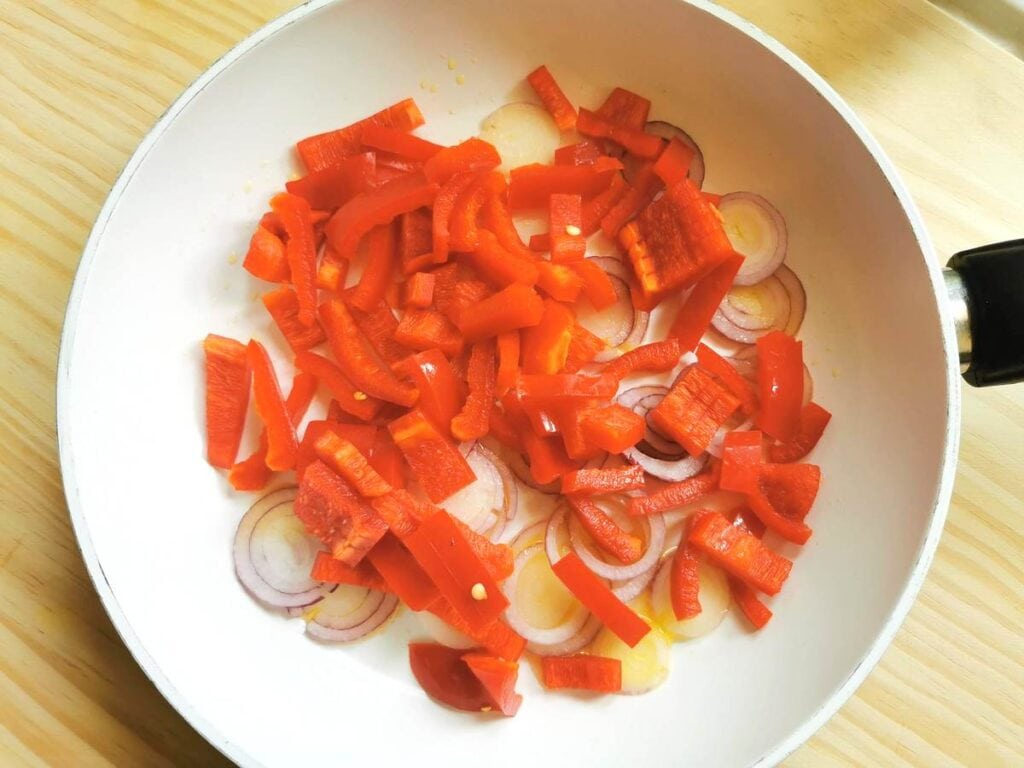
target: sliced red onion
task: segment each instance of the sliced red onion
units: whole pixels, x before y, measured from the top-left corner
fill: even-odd
[[[315,616],[306,626],[306,633],[319,640],[330,642],[349,642],[362,638],[382,625],[391,617],[398,605],[398,598],[393,594],[347,585],[340,585],[337,589],[322,601]],[[356,592],[345,594],[342,588],[347,588]],[[365,593],[361,600],[357,600],[359,591]]]
[[[545,535],[544,546],[549,562],[553,565],[563,557],[562,549],[565,548],[567,552],[569,548],[566,542],[559,542],[566,537],[560,535],[562,530],[567,510],[563,502],[554,511],[548,520]]]
[[[646,334],[650,316],[648,312],[634,308],[629,288],[631,277],[629,268],[618,259],[604,256],[590,258],[608,274],[618,296],[615,304],[600,311],[594,310],[586,301],[577,305],[577,322],[589,331],[603,339],[609,346],[594,358],[594,362],[605,362],[616,358],[623,352],[641,344]]]
[[[752,286],[737,286],[731,289],[715,313],[712,323],[713,327],[728,338],[744,343],[752,344],[759,338],[774,330],[785,330],[790,320],[790,301],[788,293],[779,279],[773,275]]]
[[[290,617],[294,618],[303,616],[308,611],[319,603],[336,588],[337,584],[321,583],[319,592],[315,598],[310,602],[300,606],[290,606],[285,609],[285,613]]]
[[[562,643],[548,644],[541,644],[528,642],[527,649],[539,656],[566,656],[577,652],[589,645],[601,630],[603,624],[591,614],[587,621],[576,635]]]
[[[551,628],[540,628],[530,625],[518,612],[516,607],[518,579],[525,563],[542,551],[541,545],[537,543],[526,548],[515,558],[513,574],[504,582],[502,588],[509,603],[505,613],[505,618],[510,627],[528,641],[542,645],[550,645],[564,643],[577,635],[586,623],[590,614],[581,604],[563,623]]]
[[[779,211],[760,195],[748,192],[736,192],[722,196],[717,207],[722,217],[725,230],[734,249],[746,258],[733,281],[737,285],[754,285],[776,272],[786,255],[788,237],[785,222]]]
[[[241,519],[234,540],[233,553],[236,573],[243,586],[256,598],[267,605],[283,608],[308,605],[320,596],[320,583],[309,577],[317,552],[323,548],[319,540],[307,534],[303,525],[294,515],[293,502],[296,495],[296,488],[287,488],[268,494],[254,504]]]
[[[502,482],[502,478],[489,452],[481,446],[476,446],[466,456],[466,460],[476,477],[474,481],[448,497],[441,505],[447,512],[460,520],[476,532],[483,533],[492,529],[500,520],[503,525],[505,519],[507,494]]]
[[[518,486],[508,466],[496,455],[482,444],[478,444],[477,451],[491,462],[496,469],[500,478],[503,490],[505,517],[506,521],[512,520],[518,512]],[[492,533],[492,538],[496,535]]]
[[[624,456],[632,462],[641,466],[648,473],[662,480],[669,482],[680,482],[693,476],[702,470],[706,462],[706,457],[702,455],[697,457],[688,456],[684,459],[676,460],[669,460],[657,459],[647,455],[635,447],[624,452]]]
[[[647,587],[652,581],[657,570],[657,564],[643,573],[639,574],[631,579],[614,582],[612,590],[616,597],[623,602],[628,602],[639,596]]]
[[[699,146],[688,133],[673,124],[663,121],[649,121],[644,128],[646,132],[668,140],[676,137],[695,152],[688,171],[688,177],[698,188],[702,187],[705,175],[705,164],[703,154]]]
[[[625,581],[645,573],[653,568],[661,554],[664,545],[666,528],[664,518],[660,515],[640,517],[647,530],[647,547],[643,555],[636,562],[626,565],[615,565],[607,562],[594,552],[590,545],[583,537],[581,527],[574,517],[570,518],[569,524],[570,538],[573,549],[587,567],[597,575],[615,581]]]
[[[790,302],[790,313],[788,321],[784,329],[786,333],[795,336],[801,327],[806,311],[806,292],[801,282],[795,273],[787,265],[782,264],[775,273],[775,277],[779,280],[787,292]]]

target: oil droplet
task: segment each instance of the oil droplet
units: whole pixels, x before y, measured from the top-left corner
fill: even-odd
[[[458,86],[459,85],[463,85],[465,82],[465,77],[463,74],[459,73],[460,74],[457,74],[455,79]]]
[[[232,265],[236,264],[238,261],[238,256],[236,252],[231,252],[228,257],[228,263]]]
[[[453,58],[448,58],[447,62],[447,66],[449,70],[455,70],[457,67],[457,61]]]

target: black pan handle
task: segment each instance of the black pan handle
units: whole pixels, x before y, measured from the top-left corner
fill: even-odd
[[[963,378],[970,384],[978,387],[1012,383],[1024,380],[1024,238],[977,248],[957,253],[948,263],[944,274],[953,309]]]

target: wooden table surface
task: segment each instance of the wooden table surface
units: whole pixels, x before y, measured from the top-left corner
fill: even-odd
[[[283,0],[0,0],[0,415],[0,485],[8,495],[0,519],[0,765],[221,765],[227,763],[163,700],[128,654],[101,607],[78,554],[62,493],[55,438],[54,377],[60,329],[69,287],[91,225],[112,183],[143,135],[185,86],[224,51],[295,2]],[[852,765],[989,766],[1024,765],[1024,570],[1024,386],[983,391],[965,390],[963,441],[952,509],[936,559],[920,597],[881,664],[839,714],[787,762],[792,766]],[[902,172],[943,257],[970,246],[1024,235],[1024,64],[923,0],[725,0],[724,4],[777,37],[820,72],[859,112]]]

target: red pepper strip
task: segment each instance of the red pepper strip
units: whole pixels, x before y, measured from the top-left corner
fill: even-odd
[[[497,711],[508,717],[515,716],[524,698],[515,691],[518,672],[518,663],[486,655],[479,652],[472,652],[463,655],[463,660],[491,698]]]
[[[530,250],[539,253],[544,253],[551,250],[551,243],[549,233],[539,233],[531,235],[528,245]]]
[[[588,439],[582,425],[583,416],[589,409],[599,406],[603,401],[579,398],[550,401],[544,404],[544,408],[560,435],[567,454],[573,460],[584,461],[601,456],[605,451],[599,446]]]
[[[757,340],[758,360],[757,368],[761,410],[756,419],[756,423],[763,431],[781,441],[793,440],[798,434],[802,407],[804,379],[803,374],[802,342],[780,331],[774,331]]]
[[[434,700],[458,710],[470,712],[495,711],[495,700],[462,658],[466,651],[431,643],[410,643],[409,648],[410,667],[414,676],[424,692]]]
[[[279,217],[272,211],[267,211],[261,217],[259,221],[258,226],[263,228],[270,232],[282,240],[286,237],[286,233]]]
[[[699,599],[699,570],[700,562],[699,555],[694,546],[684,540],[677,549],[671,562],[669,590],[673,613],[677,620],[681,620],[694,617],[700,613],[702,609]]]
[[[661,153],[654,165],[653,170],[662,180],[669,187],[687,177],[695,152],[691,147],[685,144],[676,137],[673,137]]]
[[[466,541],[461,531],[446,512],[440,511],[421,523],[416,530],[405,538],[405,543],[410,552],[452,607],[470,627],[479,631],[498,618],[508,605],[508,601],[483,563]]]
[[[775,509],[765,496],[759,492],[746,496],[752,512],[766,527],[788,540],[798,544],[805,544],[812,534],[812,530],[801,520],[788,518]]]
[[[539,261],[536,266],[538,274],[537,286],[555,300],[570,303],[576,302],[583,288],[583,280],[573,268],[573,264],[562,264],[545,261]]]
[[[297,151],[308,171],[317,171],[336,164],[344,158],[359,151],[364,130],[369,125],[385,126],[401,130],[409,131],[424,124],[424,117],[412,99],[406,99],[357,122],[343,128],[309,137],[298,142]]]
[[[747,508],[742,506],[735,509],[730,513],[732,518],[733,524],[745,531],[748,531],[758,538],[763,538],[766,528],[762,522]]]
[[[243,267],[254,276],[269,282],[287,282],[290,278],[290,270],[288,263],[285,244],[280,237],[262,226],[258,226],[252,236],[246,256],[243,262]]]
[[[414,309],[406,312],[399,323],[395,333],[395,340],[412,349],[421,351],[436,348],[440,349],[450,357],[456,356],[463,350],[464,342],[458,331],[445,316],[431,309]]]
[[[477,181],[477,175],[472,173],[459,173],[448,179],[437,194],[433,207],[432,253],[434,263],[443,263],[448,260],[450,248],[450,223],[457,203],[461,195],[469,189]]]
[[[298,369],[314,376],[324,384],[339,407],[347,413],[363,421],[368,421],[376,415],[381,405],[380,401],[369,396],[357,397],[359,392],[337,366],[328,359],[310,351],[302,351],[295,357],[295,364]]]
[[[616,87],[596,112],[598,116],[612,123],[635,129],[642,129],[647,122],[651,104],[649,100],[625,89]]]
[[[316,318],[316,300],[317,248],[314,235],[309,204],[303,198],[285,193],[274,196],[271,201],[271,207],[281,221],[287,233],[286,252],[292,283],[295,288],[299,306],[298,320],[305,326],[314,325]]]
[[[296,476],[301,479],[305,471],[312,463],[319,461],[315,445],[316,441],[327,432],[334,432],[353,443],[359,450],[370,451],[377,428],[371,425],[343,423],[330,420],[315,420],[308,422],[299,445],[295,468]]]
[[[757,492],[763,461],[763,437],[760,431],[732,431],[725,436],[722,457],[720,484],[720,489],[746,493]]]
[[[528,429],[519,436],[529,460],[531,475],[537,483],[544,484],[554,482],[566,473],[577,469],[579,465],[570,460],[565,451],[562,442],[555,437],[541,437]]]
[[[623,165],[616,159],[601,157],[594,164],[585,166],[554,166],[537,163],[511,169],[509,188],[509,204],[512,210],[547,207],[552,193],[577,194],[583,197],[591,197],[607,189],[613,177]]]
[[[559,129],[564,132],[572,130],[576,126],[577,116],[571,103],[546,66],[542,65],[530,73],[526,79],[544,106],[551,115]]]
[[[618,381],[638,371],[653,372],[663,372],[672,370],[679,362],[682,352],[676,339],[667,339],[659,342],[653,342],[639,346],[607,364],[602,370],[603,374],[615,377]]]
[[[600,266],[588,259],[582,259],[569,265],[581,279],[583,294],[595,310],[602,310],[613,305],[617,299],[617,294],[609,276]]]
[[[315,442],[315,449],[320,460],[348,481],[362,496],[370,498],[381,496],[390,492],[392,488],[376,471],[369,463],[366,457],[349,441],[332,432],[326,432]]]
[[[572,496],[569,501],[576,518],[598,546],[625,564],[635,563],[644,553],[644,545],[641,539],[623,530],[602,510],[590,500],[582,497]]]
[[[652,134],[647,134],[641,129],[636,129],[617,124],[606,120],[596,113],[581,107],[577,123],[577,129],[582,135],[598,138],[606,138],[618,144],[635,156],[646,159],[655,159],[661,153],[664,145],[663,139]]]
[[[425,609],[439,597],[438,589],[401,542],[391,533],[387,533],[369,552],[366,558],[381,575],[391,592],[395,593],[411,610],[417,611]]]
[[[407,309],[425,308],[431,305],[436,277],[433,273],[415,272],[406,280],[403,295],[403,306]]]
[[[591,398],[608,399],[615,395],[618,383],[614,378],[606,376],[586,376],[575,374],[556,374],[552,375],[521,375],[517,382],[517,396],[524,400],[534,399],[551,400],[562,398]]]
[[[311,208],[320,211],[332,211],[344,204],[358,194],[368,190],[374,185],[376,167],[376,158],[372,152],[350,156],[335,164],[313,172],[302,178],[285,183],[287,192],[305,199]]]
[[[387,526],[346,481],[337,475],[320,461],[314,461],[305,471],[300,479],[299,488],[294,504],[294,513],[303,524],[309,534],[318,538],[328,546],[333,557],[350,566],[356,566],[371,548],[378,543],[387,531]]]
[[[545,300],[540,323],[521,330],[521,365],[523,373],[532,374],[555,374],[561,370],[565,362],[572,337],[572,329],[575,324],[575,316],[571,309],[556,301]]]
[[[520,658],[526,646],[526,640],[513,631],[502,620],[496,620],[482,630],[474,630],[466,624],[446,600],[440,597],[426,609],[455,629],[471,637],[477,644],[496,656],[513,661]]]
[[[549,199],[549,223],[551,260],[555,262],[569,262],[584,258],[586,250],[586,241],[582,231],[582,197],[577,194],[552,194]]]
[[[480,559],[487,571],[495,581],[502,581],[510,576],[514,569],[514,555],[510,546],[505,544],[495,543],[482,534],[476,533],[458,518],[452,517],[451,521],[459,529],[473,553]],[[432,512],[429,516],[438,511],[436,507],[430,506]]]
[[[399,253],[403,274],[409,275],[422,267],[413,265],[418,259],[425,258],[427,263],[431,263],[433,246],[432,235],[433,221],[431,211],[425,208],[421,208],[404,214],[399,217]]]
[[[585,139],[577,143],[561,147],[555,150],[554,157],[554,164],[574,166],[592,164],[604,154],[598,144],[587,139]]]
[[[730,590],[735,601],[746,618],[756,630],[763,628],[773,616],[772,612],[761,600],[754,589],[731,575],[728,579]]]
[[[269,468],[276,471],[282,471],[294,468],[297,446],[297,441],[294,426],[291,421],[269,357],[265,349],[260,343],[252,340],[247,349],[247,359],[253,374],[253,393],[257,413],[266,428],[268,444],[266,463]]]
[[[474,344],[470,353],[467,378],[469,391],[466,401],[459,414],[451,420],[451,434],[460,441],[467,441],[481,438],[489,432],[490,407],[494,400],[496,370],[495,362],[495,346],[492,340],[484,340]]]
[[[788,519],[803,521],[809,512],[819,490],[821,474],[819,466],[811,464],[764,464],[760,469],[756,487],[777,513]]]
[[[250,392],[251,370],[245,345],[233,339],[211,334],[204,339],[203,346],[205,362],[206,400],[207,460],[213,466],[226,469],[230,469],[235,461],[244,428]]]
[[[466,341],[471,343],[481,339],[518,329],[535,325],[540,322],[544,307],[540,296],[529,286],[514,283],[475,305],[472,312],[460,314],[457,323]]]
[[[692,350],[707,330],[716,311],[731,287],[736,274],[743,262],[743,257],[738,254],[727,259],[698,281],[689,295],[680,307],[669,331],[669,335],[678,339],[683,350]],[[736,384],[729,385],[723,378],[723,382],[732,390]],[[750,397],[742,397],[746,404]],[[746,391],[751,388],[747,384]],[[714,371],[718,375],[718,370]]]
[[[493,171],[477,176],[476,181],[460,195],[453,210],[449,227],[450,231],[450,250],[469,253],[478,247],[481,235],[477,221],[488,197],[505,189],[504,175],[497,171]]]
[[[613,403],[603,407],[590,409],[581,415],[580,424],[585,441],[611,453],[620,453],[633,446],[643,438],[646,425],[644,418],[635,412],[617,403]]]
[[[416,408],[405,415],[389,423],[388,429],[430,501],[439,503],[475,480],[475,475],[458,449]]]
[[[414,351],[397,342],[394,337],[398,326],[398,322],[390,306],[383,299],[368,313],[354,307],[349,308],[351,315],[359,329],[367,339],[372,347],[385,362],[392,363],[402,360],[409,356]],[[346,292],[342,297],[347,302],[350,293]]]
[[[317,555],[310,576],[314,580],[330,583],[355,585],[384,592],[390,591],[386,582],[371,564],[365,559],[361,560],[357,565],[353,567],[333,558],[330,554],[321,550]]]
[[[510,209],[506,203],[502,193],[493,193],[488,197],[483,210],[483,225],[489,230],[494,233],[502,247],[518,257],[526,259],[532,259],[533,255],[523,242],[515,226]]]
[[[570,472],[562,477],[561,492],[566,495],[571,494],[591,496],[609,494],[642,489],[645,483],[643,468],[638,465],[631,465],[626,467],[605,469],[581,469]]]
[[[490,416],[490,435],[503,445],[523,454],[524,450],[517,425],[497,404],[492,405]]]
[[[424,163],[423,171],[428,180],[443,184],[456,174],[473,173],[492,170],[501,164],[501,158],[496,149],[486,141],[472,137],[455,146],[443,148]]]
[[[371,312],[384,298],[386,290],[392,279],[397,259],[395,229],[390,223],[376,228],[370,232],[368,239],[368,252],[365,266],[357,284],[347,295],[347,303],[365,312]]]
[[[687,540],[698,548],[713,562],[738,579],[764,593],[773,595],[778,593],[789,574],[792,567],[792,562],[770,550],[755,536],[736,527],[720,513],[705,510],[698,514],[692,522]]]
[[[437,510],[432,504],[422,501],[403,489],[395,489],[390,493],[374,499],[370,502],[376,512],[386,523],[393,534],[402,540],[416,529],[421,521],[434,514]]]
[[[591,362],[598,353],[605,349],[607,345],[605,341],[577,323],[573,329],[573,336],[563,371],[567,373],[574,373],[578,371],[584,366]]]
[[[543,685],[550,690],[584,690],[605,693],[614,693],[621,690],[621,660],[613,658],[585,655],[565,657],[542,657]]]
[[[405,460],[387,431],[377,428],[373,444],[367,457],[370,465],[389,485],[396,489],[402,489],[406,486],[405,471]]]
[[[552,570],[571,592],[611,631],[630,647],[634,647],[650,630],[650,626],[627,606],[615,596],[605,583],[589,570],[575,553],[570,552],[552,566]]]
[[[631,187],[620,173],[613,176],[609,187],[604,191],[584,201],[582,209],[582,225],[583,235],[587,237],[597,232],[601,227],[602,220],[611,212]]]
[[[340,292],[344,287],[349,265],[348,261],[338,256],[331,247],[327,246],[324,250],[324,254],[317,271],[316,284],[318,289],[329,291],[336,293]]]
[[[831,418],[831,414],[820,406],[812,402],[802,408],[798,431],[796,435],[791,441],[775,443],[768,447],[768,461],[775,463],[789,463],[801,460],[816,446]]]
[[[402,370],[413,382],[421,393],[418,406],[435,427],[444,434],[448,435],[451,422],[459,411],[464,395],[464,384],[457,379],[448,360],[439,349],[433,349],[415,354],[402,363]]]
[[[405,131],[384,125],[371,125],[364,128],[362,132],[361,141],[364,146],[377,150],[381,150],[411,160],[422,162],[427,160],[443,148],[442,146],[413,135]]]
[[[697,346],[696,353],[700,365],[706,370],[716,376],[723,385],[735,396],[740,399],[740,407],[743,412],[749,415],[753,414],[757,406],[757,399],[754,390],[749,381],[742,376],[730,363],[711,348],[702,343]]]
[[[428,182],[419,174],[410,174],[387,182],[376,189],[356,196],[337,210],[326,225],[325,232],[328,241],[341,257],[351,259],[355,257],[358,244],[362,237],[375,227],[390,223],[397,216],[432,204],[440,188],[435,184]]]
[[[519,372],[520,358],[520,331],[511,331],[497,336],[496,340],[497,346],[498,366],[495,384],[495,393],[498,397],[502,396],[514,385]]]
[[[704,452],[717,431],[739,406],[739,400],[699,366],[691,366],[678,380],[666,396],[649,414],[651,424],[665,435],[677,441],[694,457]]]
[[[636,173],[628,189],[624,191],[617,201],[605,215],[601,218],[600,227],[606,236],[613,238],[617,237],[618,233],[626,224],[652,201],[655,195],[662,186],[660,179],[653,171],[653,163],[645,162]]]
[[[476,312],[480,303],[494,294],[486,284],[478,280],[459,280],[454,283],[446,301],[447,308],[441,311],[454,323],[459,326],[463,311],[467,308],[472,308]],[[441,303],[437,300],[435,304],[440,308]]]
[[[410,406],[417,401],[418,393],[411,385],[401,382],[380,362],[343,302],[337,299],[331,299],[320,306],[321,320],[332,351],[343,373],[367,395],[405,406]]]
[[[693,503],[714,492],[718,487],[718,478],[715,472],[704,472],[680,482],[671,484],[649,495],[630,498],[628,504],[628,512],[632,515],[650,515],[657,514]]]
[[[294,290],[288,286],[284,286],[274,291],[263,295],[262,301],[278,328],[293,351],[298,352],[320,344],[325,340],[323,330],[316,320],[310,325],[305,325],[299,321],[299,302]]]
[[[488,230],[480,230],[477,245],[471,254],[467,254],[467,260],[485,280],[500,288],[515,283],[532,287],[538,280],[538,268],[540,264],[517,256],[504,248],[493,233]]]

